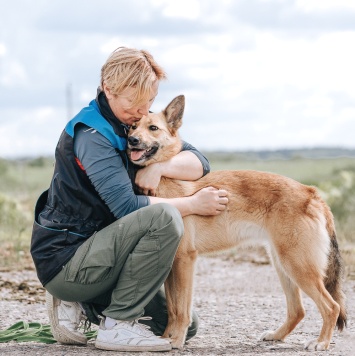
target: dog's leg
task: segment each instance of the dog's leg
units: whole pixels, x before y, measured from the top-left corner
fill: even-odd
[[[164,333],[163,337],[170,338],[173,348],[183,348],[185,341],[187,330],[191,322],[192,294],[193,296],[193,282],[194,266],[197,256],[197,251],[186,252],[182,253],[179,248],[177,255],[174,261],[173,266],[168,278],[165,283],[165,290],[167,299],[168,319],[168,324]]]
[[[299,263],[299,255],[290,253],[283,256],[283,262],[277,267],[277,260],[275,264],[276,268],[282,268],[292,281],[314,301],[320,311],[323,321],[322,329],[318,339],[311,340],[305,344],[305,349],[320,351],[327,350],[339,315],[340,309],[339,304],[335,302],[326,289],[323,280],[323,274],[320,268],[316,264],[317,253],[312,253],[311,247],[308,251],[307,260]],[[279,338],[282,339],[282,331],[286,332],[288,326],[287,322],[275,332],[275,339]],[[299,310],[298,318],[303,316],[301,308],[296,305],[296,310]],[[298,300],[294,297],[298,295],[293,291],[293,300],[291,304]],[[286,299],[289,293],[292,289],[286,287]],[[283,281],[282,284],[287,283],[287,278]],[[288,309],[290,304],[287,298]],[[295,322],[297,317],[293,317]],[[294,291],[298,290],[294,287]],[[279,257],[276,258],[280,261]],[[294,304],[291,311],[295,306]],[[273,339],[271,337],[267,339]]]
[[[277,272],[284,292],[286,297],[287,307],[287,316],[286,320],[283,325],[274,331],[268,331],[264,332],[261,336],[261,340],[269,341],[272,340],[284,340],[292,331],[303,318],[305,314],[304,308],[302,302],[301,292],[299,287],[288,277],[282,269],[277,258],[273,252],[271,252],[273,263]]]
[[[306,283],[300,282],[299,284],[302,289],[309,297],[313,299],[317,306],[321,314],[323,320],[323,324],[320,335],[318,339],[310,340],[305,344],[305,348],[309,350],[314,350],[318,351],[327,350],[329,346],[333,333],[340,311],[340,307],[338,303],[336,303],[326,289],[324,285],[322,276],[317,276],[317,278],[312,278],[312,283]]]

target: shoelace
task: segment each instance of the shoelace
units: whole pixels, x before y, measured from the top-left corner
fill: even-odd
[[[62,320],[66,320],[77,327],[81,320],[85,317],[86,317],[85,314],[84,310],[79,303],[73,302],[75,303],[69,302],[61,301],[62,309],[59,309],[59,317],[62,317]],[[76,321],[79,320],[79,322]]]
[[[150,330],[150,326],[143,324],[139,323],[139,320],[151,320],[152,318],[153,317],[146,316],[145,317],[141,317],[136,319],[132,322],[132,327],[133,329],[136,328],[140,331],[146,336],[151,336],[155,334]]]
[[[80,319],[78,327],[78,329],[83,329],[83,332],[87,338],[89,340],[97,336],[97,330],[92,330],[91,328],[92,324],[88,317],[86,315],[83,309],[84,308],[81,308],[81,312]]]
[[[79,325],[79,328],[83,328],[85,334],[94,332],[91,330],[91,326],[92,324],[90,320],[85,316],[85,318],[81,319],[81,321]],[[97,333],[97,331],[93,331],[96,333]]]

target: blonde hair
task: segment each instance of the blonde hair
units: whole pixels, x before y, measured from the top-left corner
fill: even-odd
[[[135,87],[135,94],[131,97],[132,103],[132,107],[143,103],[151,99],[153,83],[167,78],[166,74],[162,68],[157,63],[149,52],[145,50],[140,50],[124,47],[120,47],[113,51],[101,69],[101,87],[102,91],[105,83],[113,95],[120,95],[127,87]]]

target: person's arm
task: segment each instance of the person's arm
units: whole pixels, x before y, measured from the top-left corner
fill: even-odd
[[[135,182],[142,190],[145,195],[155,196],[157,188],[160,182],[162,176],[169,178],[184,180],[189,180],[191,181],[199,179],[210,171],[210,167],[207,158],[202,155],[198,150],[191,145],[183,141],[182,151],[170,159],[166,161],[151,164],[147,167],[138,170],[136,177]]]
[[[183,143],[181,152],[189,152],[193,154],[197,157],[200,162],[202,166],[203,170],[202,176],[203,176],[210,172],[210,165],[208,159],[199,151],[193,146],[190,144],[184,141],[181,142]],[[202,177],[198,177],[197,179],[198,179]]]
[[[91,182],[102,199],[116,218],[120,218],[140,208],[150,204],[148,197],[141,195],[136,195],[133,190],[132,183],[122,161],[120,157],[107,139],[99,133],[82,124],[78,124],[75,129],[74,144],[74,155],[78,158]]]
[[[228,202],[227,191],[223,190],[219,190],[213,187],[206,187],[195,193],[194,195],[186,197],[165,199],[166,198],[154,197],[149,197],[151,204],[155,204],[164,202],[172,205],[176,207],[179,211],[182,217],[189,215],[200,215],[209,216],[218,215],[225,210]]]

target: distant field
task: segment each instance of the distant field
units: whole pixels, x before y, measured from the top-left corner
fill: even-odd
[[[335,217],[338,235],[347,264],[355,268],[355,158],[337,158],[315,159],[295,157],[291,159],[258,159],[230,154],[219,155],[207,153],[213,170],[233,170],[247,169],[271,172],[281,174],[297,180],[303,183],[317,186],[320,190],[322,195],[330,206]],[[34,205],[40,193],[48,188],[52,176],[54,159],[40,157],[32,160],[20,160],[14,161],[0,160],[0,268],[7,268],[12,267],[22,268],[32,263],[28,253],[32,226]]]
[[[305,184],[312,184],[316,185],[321,181],[331,179],[335,174],[341,170],[350,170],[355,171],[355,158],[310,159],[302,158],[298,158],[287,160],[280,159],[262,160],[254,160],[234,159],[231,156],[230,159],[218,160],[218,158],[212,155],[210,157],[207,152],[206,156],[210,161],[212,170],[257,170],[281,174],[299,181]]]

